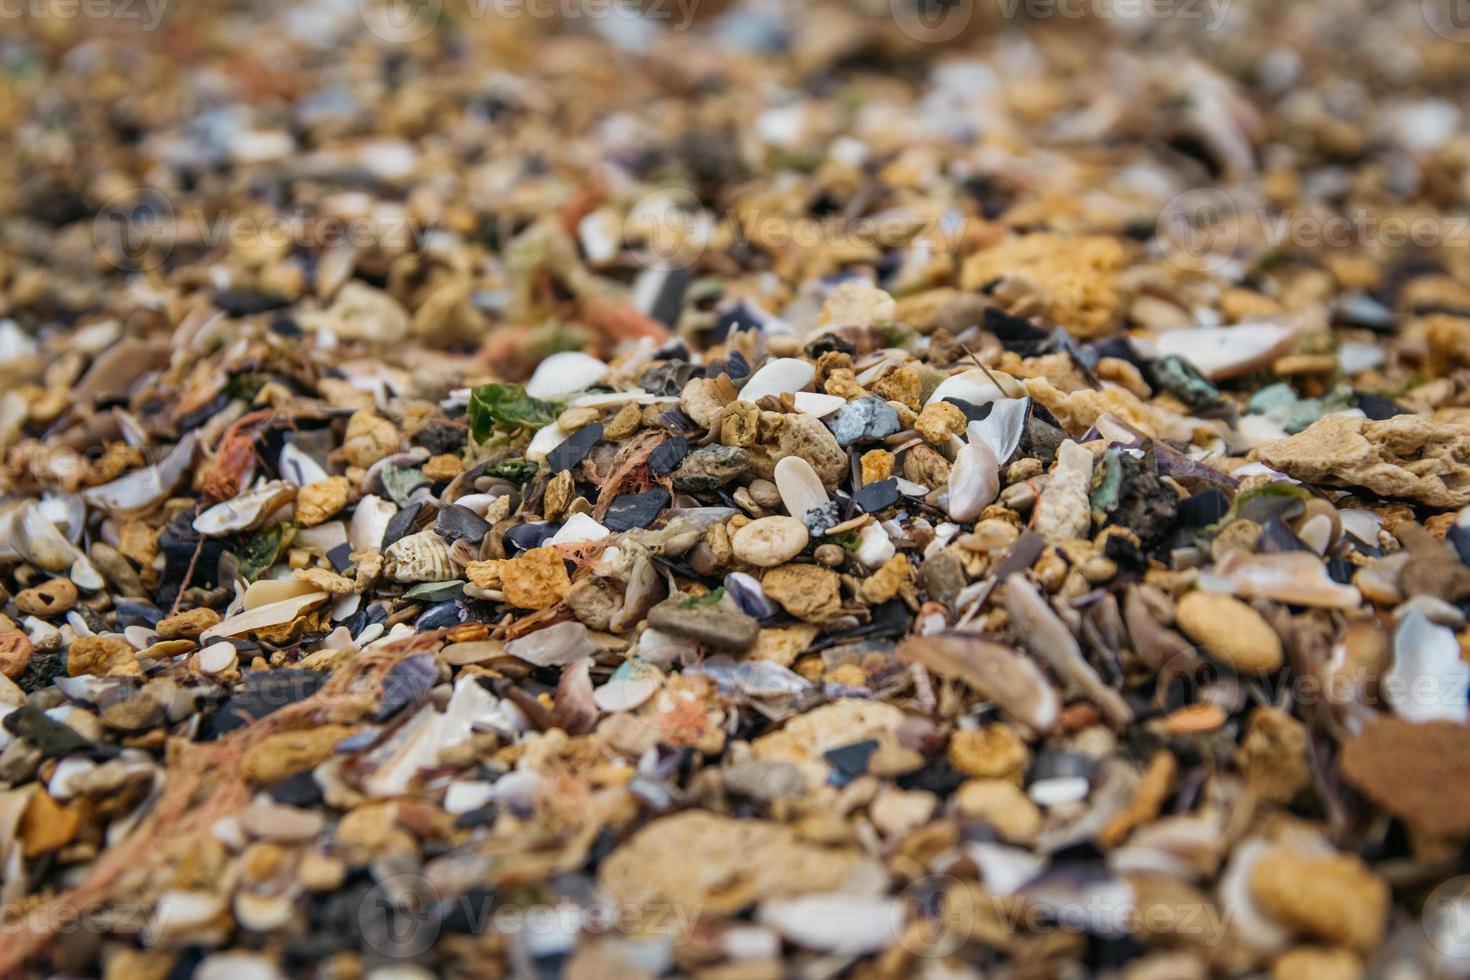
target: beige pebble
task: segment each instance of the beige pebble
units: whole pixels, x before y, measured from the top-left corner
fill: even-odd
[[[772,567],[783,564],[801,553],[808,543],[809,535],[805,525],[794,517],[784,516],[772,516],[755,520],[736,531],[730,540],[735,556],[739,559],[761,567]]]
[[[15,606],[23,613],[45,618],[59,615],[71,609],[78,599],[78,591],[74,583],[67,579],[56,578],[29,589],[21,590],[14,598]]]
[[[1225,662],[1240,673],[1252,676],[1266,675],[1279,668],[1282,662],[1281,640],[1259,613],[1245,603],[1230,596],[1194,590],[1186,595],[1178,603],[1177,622],[1181,630],[1206,653]]]
[[[977,779],[966,781],[956,792],[955,805],[959,814],[967,818],[982,819],[994,826],[1004,839],[1013,843],[1026,843],[1034,840],[1040,828],[1041,816],[1038,807],[1012,782],[1001,779]]]

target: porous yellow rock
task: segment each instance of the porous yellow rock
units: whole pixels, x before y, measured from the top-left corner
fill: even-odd
[[[960,287],[972,291],[1006,278],[1024,279],[1027,285],[1005,298],[1004,306],[1014,314],[1044,316],[1062,325],[1074,336],[1088,338],[1106,333],[1117,324],[1123,301],[1117,278],[1126,257],[1118,240],[1103,236],[1072,237],[1045,232],[1011,237],[968,258],[962,268]]]

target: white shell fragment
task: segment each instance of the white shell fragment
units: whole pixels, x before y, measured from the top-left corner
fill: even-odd
[[[984,419],[968,423],[967,432],[968,441],[973,444],[983,444],[989,448],[1001,465],[1006,464],[1015,452],[1024,433],[1030,400],[1025,398],[1019,399],[1004,398],[992,402],[990,414]]]
[[[315,591],[250,609],[228,618],[201,633],[200,642],[206,642],[218,638],[242,635],[253,630],[289,623],[308,610],[326,601],[330,597],[324,592]]]
[[[286,480],[298,487],[304,486],[328,479],[329,473],[294,442],[287,441],[282,447],[278,463],[281,474]]]
[[[1467,692],[1470,688],[1470,666],[1461,659],[1460,647],[1453,630],[1433,623],[1417,610],[1411,610],[1403,619],[1394,633],[1394,662],[1382,681],[1382,696],[1398,715],[1414,723],[1444,720],[1462,724],[1470,723],[1470,704],[1467,700]]]
[[[541,362],[525,386],[526,395],[543,400],[557,400],[582,391],[603,381],[609,373],[609,365],[599,359],[581,352],[569,351],[551,355]]]
[[[999,461],[987,445],[971,443],[960,449],[951,468],[948,483],[948,513],[951,519],[960,522],[973,521],[999,494]]]
[[[571,516],[558,531],[544,543],[549,546],[597,541],[608,537],[612,533],[609,529],[588,515],[579,513]]]
[[[384,572],[396,581],[405,583],[447,581],[455,578],[459,572],[451,559],[449,545],[432,530],[426,530],[404,537],[393,543],[384,553]]]
[[[933,404],[951,397],[978,406],[1007,397],[1007,393],[997,386],[996,382],[986,372],[976,368],[945,378],[936,388],[925,404]],[[998,372],[990,372],[997,378],[1004,377]]]
[[[194,530],[205,535],[222,535],[261,527],[280,508],[295,498],[296,487],[287,481],[272,481],[257,488],[243,492],[235,497],[207,509],[193,521]]]
[[[857,955],[876,952],[898,941],[896,926],[902,926],[904,913],[902,906],[893,898],[849,893],[807,895],[787,900],[768,902],[761,907],[758,918],[761,922],[774,928],[790,942],[811,949],[840,954]]]
[[[824,506],[829,498],[820,478],[809,462],[798,456],[787,456],[779,460],[774,467],[773,478],[784,505],[791,516],[801,519],[811,509]]]
[[[770,361],[754,373],[739,392],[740,401],[755,402],[764,396],[798,392],[807,386],[815,375],[815,366],[804,360],[796,358],[778,358]]]
[[[1176,355],[1188,361],[1208,379],[1225,379],[1265,367],[1288,351],[1298,332],[1296,328],[1267,323],[1244,323],[1226,327],[1202,327],[1190,330],[1174,330],[1161,334],[1154,342],[1159,355]]]
[[[794,405],[798,411],[821,418],[831,414],[846,404],[846,400],[838,396],[802,391],[798,391],[793,395]]]
[[[374,495],[367,495],[358,502],[351,521],[349,531],[349,543],[353,550],[369,548],[377,549],[381,546],[389,522],[399,509],[393,502]]]
[[[191,468],[198,443],[198,433],[188,432],[160,462],[109,482],[83,491],[82,495],[87,504],[109,513],[121,516],[150,509],[166,499]]]

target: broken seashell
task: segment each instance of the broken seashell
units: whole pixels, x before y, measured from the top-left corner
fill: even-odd
[[[278,462],[278,468],[283,478],[298,487],[320,482],[328,479],[329,475],[326,470],[294,442],[288,441],[283,445]]]
[[[181,439],[161,462],[126,475],[110,482],[83,491],[82,496],[87,504],[116,516],[124,516],[149,510],[166,499],[191,468],[198,443],[198,433],[190,432]]]
[[[506,653],[532,664],[543,667],[564,666],[597,653],[597,647],[592,643],[587,628],[581,622],[565,621],[522,636],[506,645]]]
[[[262,527],[276,511],[296,497],[296,487],[284,480],[277,479],[207,509],[194,520],[193,529],[202,535],[224,535],[240,531],[251,530]]]
[[[875,522],[870,522],[862,527],[859,533],[859,542],[856,554],[859,563],[868,568],[877,568],[896,555],[896,549],[889,535],[881,525]]]
[[[896,900],[886,896],[849,893],[808,894],[794,898],[764,903],[758,912],[759,921],[775,929],[790,942],[809,949],[848,956],[871,954],[897,941],[895,925],[903,922],[904,909]]]
[[[815,366],[807,361],[797,358],[777,358],[768,362],[755,372],[740,390],[739,400],[753,403],[766,396],[798,392],[810,384],[815,374]]]
[[[559,530],[543,544],[551,546],[601,540],[608,537],[612,532],[587,514],[572,514]]]
[[[1470,722],[1470,705],[1466,699],[1466,692],[1470,687],[1470,665],[1461,660],[1461,650],[1454,632],[1449,628],[1431,623],[1420,611],[1412,610],[1403,619],[1394,633],[1394,663],[1381,682],[1381,695],[1398,715],[1412,722],[1419,723],[1442,720],[1463,724]]]
[[[822,481],[810,463],[800,456],[786,456],[779,460],[774,467],[773,478],[784,505],[791,516],[801,520],[811,509],[825,506],[829,499]]]
[[[1314,553],[1299,551],[1257,555],[1240,548],[1231,551],[1209,571],[1200,575],[1200,585],[1204,589],[1301,605],[1329,608],[1356,608],[1361,602],[1361,595],[1356,587],[1335,583],[1329,576],[1326,568]]]
[[[541,362],[525,386],[526,394],[534,398],[546,400],[557,400],[585,390],[603,381],[609,373],[609,366],[600,359],[578,351],[567,351],[551,355]]]
[[[976,406],[984,405],[1008,397],[992,378],[1010,377],[994,371],[989,373],[976,368],[951,376],[941,381],[925,404],[932,404],[952,397]]]
[[[794,405],[798,411],[820,418],[827,416],[841,408],[846,404],[846,400],[838,396],[802,391],[798,391],[793,395]]]
[[[398,510],[394,503],[374,495],[367,495],[358,502],[351,521],[349,533],[349,543],[354,551],[369,548],[376,549],[381,547],[389,523]]]
[[[947,511],[951,519],[960,522],[973,521],[999,495],[999,461],[987,445],[972,443],[961,448],[957,454],[949,475]]]
[[[1022,575],[1012,575],[1006,582],[1006,607],[1013,625],[1032,655],[1046,662],[1060,676],[1100,708],[1108,719],[1119,726],[1132,721],[1133,712],[1119,693],[1104,682],[1083,656],[1076,639],[1031,582]]]
[[[291,622],[304,613],[329,599],[329,593],[315,591],[250,609],[228,618],[202,632],[199,638],[201,643],[218,638],[237,636],[256,630]]]
[[[401,538],[388,548],[384,555],[384,571],[392,579],[400,583],[449,581],[458,577],[458,570],[451,560],[449,545],[432,530],[425,530]]]
[[[1007,463],[1016,450],[1024,433],[1030,404],[1030,398],[1011,399],[1003,398],[992,402],[990,414],[984,419],[968,423],[967,431],[968,441],[973,444],[983,444],[989,448],[1001,465]]]
[[[1267,323],[1243,323],[1227,327],[1201,327],[1194,329],[1168,331],[1155,339],[1154,344],[1159,356],[1174,355],[1186,360],[1211,380],[1230,378],[1266,366],[1288,351],[1298,332],[1297,328]]]
[[[900,643],[897,652],[900,658],[915,662],[942,676],[958,677],[971,685],[1017,720],[1040,732],[1049,731],[1057,723],[1060,713],[1060,701],[1057,694],[1035,663],[1006,646],[970,634],[947,632],[920,637],[911,636]]]

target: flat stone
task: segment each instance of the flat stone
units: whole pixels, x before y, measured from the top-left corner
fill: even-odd
[[[603,525],[616,533],[638,528],[646,528],[655,521],[671,499],[669,493],[660,486],[642,493],[621,495],[613,499],[602,521]]]
[[[580,429],[567,439],[551,450],[547,455],[547,463],[550,469],[554,473],[569,469],[582,461],[591,450],[603,438],[604,428],[600,422],[594,422]]]
[[[1261,857],[1251,868],[1249,880],[1252,897],[1269,913],[1290,927],[1320,939],[1366,952],[1375,949],[1382,940],[1390,903],[1390,889],[1384,880],[1371,872],[1357,855],[1329,853],[1300,853],[1278,847]]]
[[[688,452],[688,442],[683,436],[674,436],[661,443],[650,453],[647,463],[650,470],[655,476],[663,476],[671,472],[681,463]]]
[[[682,598],[670,598],[653,607],[648,614],[649,624],[658,630],[687,638],[716,649],[734,651],[748,650],[755,642],[760,630],[759,623],[753,618],[743,613],[720,606],[686,607]]]
[[[896,478],[890,478],[866,484],[854,494],[854,501],[864,513],[874,513],[894,505],[898,499],[898,484]]]

